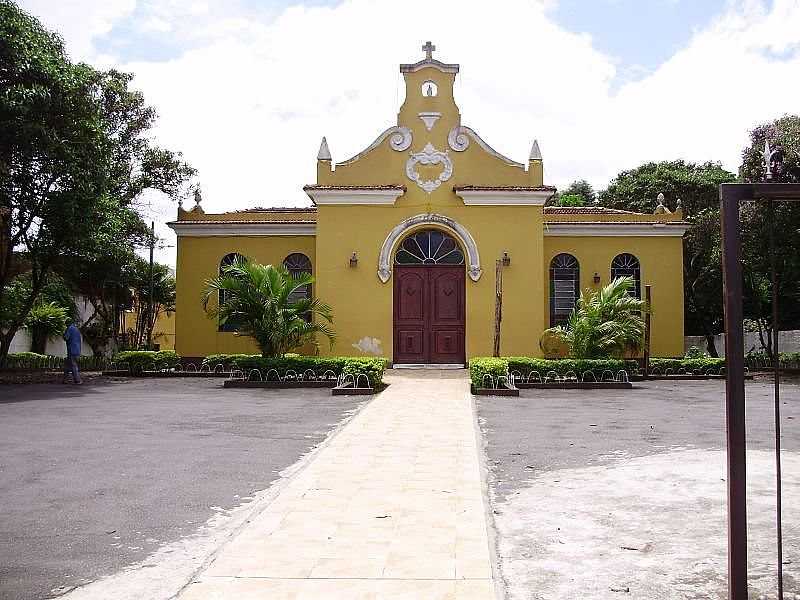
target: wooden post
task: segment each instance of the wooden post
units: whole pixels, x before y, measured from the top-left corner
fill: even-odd
[[[646,380],[649,377],[650,367],[650,354],[651,332],[651,285],[645,285],[645,301],[646,305],[645,318],[644,360],[644,376]]]
[[[500,339],[502,315],[502,261],[498,259],[496,262],[496,287],[495,310],[494,333],[493,357],[500,357]]]

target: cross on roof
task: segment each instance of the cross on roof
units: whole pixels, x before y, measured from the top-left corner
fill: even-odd
[[[423,45],[422,50],[427,53],[426,54],[426,60],[432,60],[432,52],[436,50],[436,46],[431,43],[431,41],[427,41],[425,45]]]

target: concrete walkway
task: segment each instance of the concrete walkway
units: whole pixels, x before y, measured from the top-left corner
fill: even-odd
[[[391,385],[356,416],[306,468],[290,481],[279,496],[218,554],[213,563],[179,596],[185,600],[241,599],[358,599],[493,600],[495,596],[475,429],[464,371],[395,371],[386,378]]]

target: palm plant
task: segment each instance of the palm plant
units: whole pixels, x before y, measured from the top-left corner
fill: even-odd
[[[572,313],[565,327],[550,328],[546,333],[560,337],[566,342],[570,349],[570,354],[573,358],[590,359],[620,357],[628,353],[638,352],[642,348],[645,326],[642,312],[647,309],[646,303],[631,294],[635,281],[630,277],[618,277],[598,291],[592,292],[587,296],[582,292],[575,309]]]
[[[68,310],[59,306],[53,302],[39,304],[32,307],[25,320],[25,324],[30,333],[31,341],[31,351],[40,354],[44,354],[48,338],[64,333],[68,317]]]
[[[202,300],[203,306],[209,316],[219,320],[220,325],[229,324],[234,325],[236,334],[249,336],[254,339],[264,357],[279,357],[296,348],[309,343],[318,348],[317,334],[327,337],[332,347],[335,340],[335,334],[329,325],[333,322],[331,308],[315,298],[299,298],[293,293],[304,290],[314,282],[313,276],[305,273],[293,275],[282,266],[264,265],[238,258],[231,264],[223,268],[221,275],[206,281]],[[210,301],[213,296],[221,298],[221,302],[211,306]]]

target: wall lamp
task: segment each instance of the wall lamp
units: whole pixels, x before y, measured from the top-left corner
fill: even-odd
[[[353,268],[357,267],[358,261],[358,259],[357,252],[354,251],[351,256],[349,260],[349,265],[352,269]]]
[[[593,277],[593,281],[595,285],[599,284],[601,280],[600,275],[596,272],[595,272]]]
[[[510,266],[511,262],[510,256],[509,255],[507,251],[503,251],[502,261],[502,265],[506,267]]]

